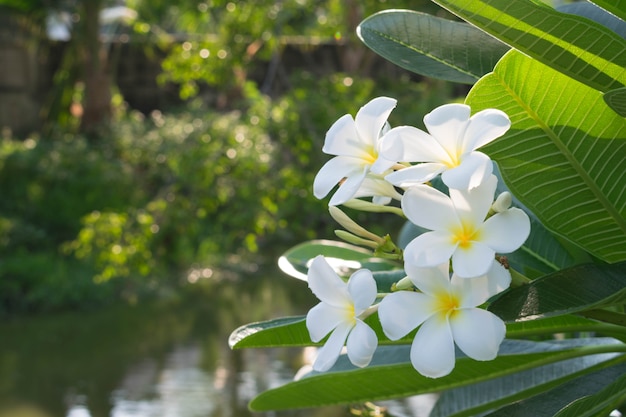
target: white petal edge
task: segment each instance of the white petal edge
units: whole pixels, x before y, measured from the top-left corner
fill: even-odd
[[[355,157],[361,153],[363,149],[363,146],[360,141],[354,120],[351,115],[346,114],[333,123],[333,124],[327,132],[322,150],[325,154]]]
[[[425,185],[415,185],[407,190],[404,194],[401,203],[402,210],[410,221],[416,225],[431,230],[449,230],[461,226],[452,201],[448,196],[432,187]]]
[[[348,357],[352,364],[359,367],[364,367],[369,364],[377,347],[378,341],[376,334],[370,327],[361,320],[357,320],[356,324],[348,336],[346,344]]]
[[[491,247],[498,253],[509,253],[515,251],[525,242],[529,235],[530,231],[530,220],[527,214],[523,210],[516,208],[512,208],[504,212],[498,213],[488,219],[484,224],[481,231],[482,240]]]
[[[438,163],[420,163],[420,164],[397,170],[385,176],[385,180],[394,185],[403,188],[407,188],[415,185],[422,184],[434,178],[440,173],[445,171],[445,165]]]
[[[390,114],[397,104],[397,100],[387,97],[378,97],[373,99],[362,107],[357,113],[355,119],[356,128],[364,143],[378,149],[377,143],[383,128]]]
[[[470,107],[466,105],[457,103],[451,103],[436,108],[424,117],[424,123],[429,132],[440,144],[448,153],[455,155],[462,153],[463,140],[470,118]]]
[[[455,361],[455,353],[453,336],[450,328],[444,317],[434,316],[424,322],[418,331],[411,347],[410,356],[411,361],[415,369],[421,374],[427,377],[434,378],[442,377],[447,375],[454,369]]]
[[[321,199],[325,197],[343,178],[352,176],[363,171],[363,165],[361,160],[355,158],[338,156],[340,157],[335,157],[326,162],[318,172],[314,180],[313,187],[314,194],[316,198]]]
[[[449,261],[457,249],[457,245],[453,242],[452,237],[449,233],[440,231],[432,231],[421,234],[411,241],[405,248],[404,253],[405,264],[408,262],[417,267],[423,268],[430,267],[435,267]]]
[[[319,303],[308,312],[306,318],[306,326],[312,341],[316,343],[321,340],[333,330],[346,320],[350,311],[324,303]]]
[[[464,309],[457,312],[450,321],[450,324],[455,342],[460,349],[470,358],[481,361],[493,360],[497,355],[499,347],[505,336],[506,332],[506,327],[503,321],[492,313],[488,311],[476,308],[471,309]]]
[[[431,297],[421,293],[406,291],[400,291],[388,295],[380,302],[378,312],[380,321],[385,335],[392,340],[398,340],[416,328],[433,314],[432,301]]]
[[[353,326],[347,323],[343,323],[335,329],[324,345],[319,350],[316,358],[313,364],[313,368],[315,371],[322,372],[326,371],[332,367],[336,362],[339,356],[347,338]]]
[[[337,274],[321,254],[314,258],[309,267],[307,278],[308,286],[316,297],[322,301],[339,308],[343,308],[351,302],[346,284]]]
[[[464,140],[465,150],[467,152],[475,150],[493,141],[508,131],[511,125],[510,120],[506,113],[497,109],[485,109],[471,116],[469,125],[465,134]]]
[[[495,251],[487,245],[482,242],[477,242],[473,241],[468,248],[462,248],[459,246],[452,255],[452,264],[453,270],[460,278],[469,278],[478,277],[487,273],[491,267],[495,256]]]
[[[442,173],[442,181],[450,188],[465,190],[471,190],[481,185],[486,179],[490,177],[493,171],[493,163],[488,156],[480,152],[473,152],[463,157],[462,161],[457,167],[449,169]]]
[[[390,130],[381,140],[380,147],[380,152],[385,158],[400,162],[441,162],[449,160],[449,156],[436,139],[429,134],[417,128],[410,126],[400,126]]]
[[[355,196],[364,180],[366,176],[368,167],[364,167],[360,173],[356,173],[347,177],[344,182],[340,184],[340,185],[334,194],[329,201],[329,205],[334,206],[342,204],[351,199]]]
[[[349,279],[347,285],[348,290],[354,306],[356,316],[372,305],[376,298],[377,292],[377,286],[371,271],[366,269],[362,269],[353,273]]]
[[[434,297],[442,293],[450,292],[450,284],[449,263],[448,261],[437,266],[424,268],[425,267],[416,267],[410,260],[404,263],[404,268],[407,275],[411,281],[419,290],[428,295]]]

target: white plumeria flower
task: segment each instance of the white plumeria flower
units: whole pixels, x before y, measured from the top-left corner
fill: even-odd
[[[379,97],[370,101],[359,110],[354,120],[350,114],[344,115],[333,124],[326,135],[323,152],[336,156],[328,161],[320,170],[316,176],[313,184],[314,194],[318,199],[324,198],[337,184],[341,183],[339,187],[329,202],[330,205],[339,205],[353,198],[357,193],[368,173],[381,174],[392,167],[396,163],[379,156],[379,140],[384,131],[389,115],[398,102],[394,99],[386,97]]]
[[[461,189],[470,189],[476,187],[492,174],[493,164],[488,156],[476,150],[504,134],[511,126],[510,120],[504,112],[496,109],[487,109],[479,112],[470,117],[470,107],[463,104],[446,104],[435,109],[424,117],[424,123],[429,133],[410,126],[402,126],[391,129],[386,135],[381,147],[381,154],[386,158],[401,162],[421,162],[416,165],[402,169],[387,175],[386,179],[395,185],[403,188],[428,181],[441,173],[443,182],[450,188]]]
[[[359,367],[367,366],[370,362],[378,342],[376,334],[362,319],[368,313],[377,295],[377,286],[370,270],[362,269],[354,272],[346,283],[339,277],[321,254],[313,260],[309,268],[308,277],[309,287],[321,302],[311,309],[306,317],[306,325],[313,342],[318,342],[332,331],[330,336],[323,347],[319,349],[318,355],[313,365],[313,369],[320,372],[326,371],[334,365],[345,343],[347,348],[347,355],[352,364]]]
[[[485,219],[493,202],[494,193],[497,185],[497,178],[492,175],[479,186],[471,190],[449,190],[450,197],[432,187],[421,184],[411,187],[403,194],[402,209],[408,219],[414,224],[431,231],[419,235],[406,246],[403,257],[420,267],[431,267],[447,262],[451,257],[454,272],[460,277],[469,278],[485,274],[491,265],[496,253],[510,253],[519,248],[526,240],[530,232],[530,220],[525,212],[517,208],[510,208]]]
[[[449,374],[455,366],[455,344],[469,357],[476,360],[485,361],[494,359],[505,336],[506,328],[502,320],[492,313],[476,307],[486,302],[490,297],[509,287],[511,278],[507,270],[494,260],[487,275],[470,279],[461,278],[455,274],[449,276],[449,262],[433,268],[419,268],[405,261],[405,271],[412,282],[422,292],[401,291],[387,295],[379,305],[379,317],[385,334],[392,340],[400,339],[419,326],[411,347],[410,358],[415,369],[422,375],[433,378],[441,377]]]

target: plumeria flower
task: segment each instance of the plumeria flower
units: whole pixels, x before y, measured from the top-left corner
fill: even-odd
[[[312,308],[306,316],[306,325],[313,342],[318,342],[331,333],[323,347],[319,349],[318,355],[313,365],[313,369],[320,372],[325,371],[332,367],[338,358],[345,343],[349,360],[356,366],[363,367],[368,365],[377,346],[377,337],[375,333],[362,319],[372,312],[371,307],[377,296],[377,286],[370,270],[362,269],[354,272],[346,283],[339,277],[321,254],[313,260],[309,268],[308,277],[309,287],[321,302]]]
[[[469,357],[476,360],[485,361],[494,359],[505,336],[506,328],[502,320],[492,313],[477,307],[485,302],[491,297],[509,286],[511,278],[507,270],[494,260],[487,274],[480,277],[469,279],[461,278],[454,273],[450,279],[448,262],[433,268],[418,268],[410,262],[405,262],[405,271],[412,282],[422,292],[400,291],[387,295],[379,305],[379,317],[385,334],[392,340],[400,339],[419,326],[411,347],[410,359],[415,369],[422,375],[433,378],[441,377],[449,374],[455,366],[455,344]]]
[[[427,182],[441,173],[443,182],[450,188],[461,189],[470,189],[476,187],[492,174],[493,164],[488,156],[476,150],[504,134],[511,126],[510,120],[504,112],[496,109],[487,109],[479,112],[470,117],[470,106],[454,103],[438,107],[424,117],[424,123],[429,133],[410,126],[403,126],[392,129],[387,133],[381,147],[381,153],[385,158],[405,162],[419,162],[419,164],[395,171],[385,177],[394,185],[405,188],[412,185]]]
[[[339,183],[339,187],[329,202],[330,205],[339,205],[353,198],[357,193],[368,173],[381,174],[392,167],[396,163],[386,159],[379,155],[379,141],[391,112],[396,105],[397,100],[386,97],[379,97],[370,101],[359,110],[354,119],[348,114],[344,115],[332,125],[326,135],[323,152],[336,156],[328,161],[320,170],[314,180],[314,195],[319,199],[323,198]]]
[[[497,178],[492,175],[482,184],[471,190],[449,190],[450,197],[432,187],[421,184],[411,187],[404,193],[401,206],[408,219],[414,224],[431,231],[419,235],[405,247],[404,257],[419,267],[431,267],[447,262],[451,257],[454,271],[460,277],[469,278],[485,274],[489,268],[496,253],[509,253],[519,248],[526,240],[530,232],[530,221],[526,213],[517,208],[510,208],[485,219],[493,202],[494,194],[497,184]]]

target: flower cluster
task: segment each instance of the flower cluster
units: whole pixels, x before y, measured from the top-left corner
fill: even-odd
[[[455,345],[470,358],[483,361],[495,358],[507,330],[502,320],[481,307],[493,296],[508,288],[511,282],[510,271],[496,260],[496,255],[513,252],[523,244],[530,232],[530,219],[521,209],[511,207],[511,194],[503,193],[494,200],[498,179],[493,173],[493,163],[488,156],[477,149],[503,135],[510,127],[509,117],[500,110],[488,109],[472,115],[468,105],[450,104],[439,107],[423,117],[427,132],[411,126],[389,127],[387,119],[397,102],[393,98],[379,97],[364,105],[355,116],[345,115],[332,125],[326,136],[323,151],[335,156],[324,165],[315,178],[314,191],[316,197],[323,198],[338,186],[329,203],[332,216],[350,232],[341,231],[337,234],[346,240],[372,248],[376,253],[402,260],[406,277],[386,293],[379,293],[372,271],[359,269],[345,282],[321,255],[312,261],[308,275],[309,286],[321,302],[308,313],[306,323],[312,340],[317,343],[330,334],[312,366],[316,371],[325,371],[333,366],[345,345],[348,357],[355,366],[363,367],[369,364],[378,344],[377,335],[363,320],[377,311],[384,334],[391,340],[399,340],[418,328],[412,343],[410,358],[415,369],[423,375],[434,378],[445,376],[453,370],[455,362]],[[415,225],[427,231],[417,236],[401,251],[386,237],[379,237],[358,225],[342,212],[337,205],[372,211],[399,212]],[[447,193],[434,188],[430,183],[439,175]],[[389,204],[398,200],[400,208]]]

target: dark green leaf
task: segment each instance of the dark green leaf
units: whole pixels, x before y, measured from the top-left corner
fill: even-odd
[[[382,400],[439,391],[497,378],[553,363],[595,354],[610,354],[604,357],[609,360],[615,356],[610,353],[624,351],[624,345],[611,340],[580,340],[576,341],[581,347],[572,347],[572,344],[558,342],[544,343],[521,341],[505,341],[500,348],[501,355],[492,361],[478,362],[465,357],[457,358],[456,366],[450,375],[437,379],[426,378],[417,373],[408,360],[409,356],[410,346],[383,346],[378,349],[370,365],[364,368],[354,368],[343,354],[337,363],[329,372],[321,374],[313,372],[292,383],[264,392],[251,401],[250,408],[255,411],[260,411],[320,406]]]
[[[563,407],[581,397],[593,394],[604,387],[610,382],[622,376],[626,371],[626,365],[621,364],[586,374],[545,392],[531,398],[520,401],[489,414],[485,417],[551,417]]]
[[[511,322],[575,313],[611,304],[626,297],[626,261],[618,264],[608,265],[587,264],[577,266],[554,273],[535,280],[529,284],[507,290],[487,308],[505,321]]]
[[[626,117],[626,87],[606,92],[603,97],[606,103],[618,114],[623,117]]]
[[[559,12],[542,3],[524,0],[432,0],[465,20],[529,56],[593,88],[604,92],[626,86],[626,41],[608,28],[585,18]],[[543,90],[547,90],[548,83],[543,83]],[[524,71],[525,75],[532,74]]]
[[[388,10],[368,17],[358,26],[357,33],[366,45],[379,54],[402,68],[427,76],[455,82],[473,84],[483,75],[492,70],[497,61],[509,48],[485,33],[468,24],[440,18],[427,14],[405,10]]]
[[[555,417],[588,417],[605,416],[622,404],[626,401],[626,375],[622,375],[614,380],[603,389],[595,394],[583,397],[565,407],[556,414]]]

